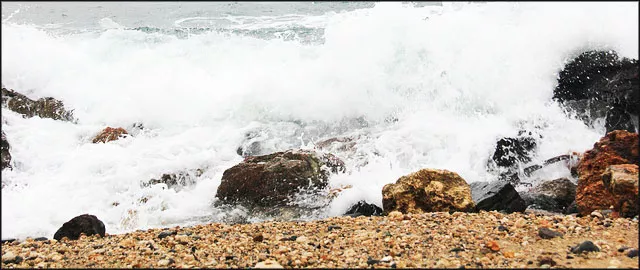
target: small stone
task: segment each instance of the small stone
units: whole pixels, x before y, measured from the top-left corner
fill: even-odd
[[[506,231],[507,233],[509,232],[508,228],[502,225],[500,225],[497,227],[498,231]]]
[[[34,239],[36,241],[44,241],[49,240],[45,237],[39,237]]]
[[[557,264],[552,258],[548,257],[539,257],[538,260],[538,265],[540,266],[544,265],[555,266]]]
[[[256,242],[262,242],[264,239],[264,237],[262,233],[260,233],[258,234],[253,237],[253,241]]]
[[[304,236],[299,236],[301,237],[298,237],[294,240],[297,242],[299,242],[304,243],[308,241],[308,238]]]
[[[383,257],[381,260],[380,258],[380,262],[388,262],[392,261],[392,257],[390,256],[385,256],[387,257]]]
[[[176,235],[175,238],[175,240],[182,244],[185,244],[189,242],[189,236],[185,235]]]
[[[570,250],[574,253],[591,252],[599,252],[600,250],[593,242],[589,241],[584,241],[584,242],[575,247],[574,247]]]
[[[282,268],[284,267],[277,262],[278,261],[270,260],[266,260],[261,262],[260,262],[255,265],[254,268]]]
[[[500,247],[497,242],[493,241],[490,241],[488,242],[484,245],[492,251],[496,252],[500,250]]]
[[[603,215],[599,212],[601,211],[595,210],[590,214],[593,217],[597,217],[601,219],[603,218]]]
[[[630,249],[630,247],[623,246],[619,248],[618,251],[619,252],[624,252],[626,250]]]
[[[626,256],[630,258],[638,257],[638,249],[632,249],[630,250],[626,253]]]
[[[164,231],[158,234],[158,236],[159,239],[162,239],[172,235],[176,235],[178,233],[175,231]]]
[[[404,219],[404,216],[401,212],[397,211],[393,211],[388,214],[388,215],[391,220],[400,221]]]
[[[3,255],[2,256],[2,261],[4,262],[11,261],[15,260],[16,256],[17,255],[15,255],[11,252],[10,251],[8,252]]]
[[[329,227],[328,225],[328,231],[331,231],[337,229],[341,229],[341,227],[339,226],[334,225],[330,225]]]
[[[514,252],[512,251],[505,251],[504,253],[503,251],[503,256],[506,258],[514,258],[515,256]]]
[[[160,260],[159,260],[157,264],[159,265],[157,266],[168,266],[170,263],[171,262],[167,259],[162,259]]]
[[[538,234],[541,238],[546,239],[551,239],[557,237],[562,237],[563,235],[562,233],[554,231],[550,229],[546,228],[541,228],[538,230]]]

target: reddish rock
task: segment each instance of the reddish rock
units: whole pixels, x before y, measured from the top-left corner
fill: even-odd
[[[609,166],[621,164],[637,164],[639,160],[638,147],[638,133],[633,133],[621,130],[615,130],[605,135],[599,142],[595,143],[593,149],[586,151],[578,164],[577,170],[579,177],[576,193],[576,204],[580,213],[585,216],[598,209],[608,209],[612,206],[615,206],[615,200],[613,194],[606,189],[602,180],[602,175]]]
[[[126,135],[128,134],[126,130],[122,128],[115,128],[107,127],[99,134],[94,138],[92,142],[95,143],[103,142],[104,143],[115,140],[119,139],[122,135]]]
[[[613,196],[615,201],[614,210],[624,217],[632,217],[638,214],[638,165],[634,164],[624,164],[620,165],[612,165],[608,167],[602,175],[602,180],[605,187]]]
[[[383,200],[383,209],[386,214],[392,211],[399,211],[403,213],[445,212],[453,211],[470,212],[475,211],[475,206],[469,184],[456,173],[445,170],[425,169],[421,170],[399,178],[395,184],[388,184],[384,186],[382,190]]]
[[[285,206],[293,201],[295,196],[302,192],[317,193],[327,187],[330,173],[345,172],[344,162],[330,154],[323,154],[306,150],[288,150],[267,155],[246,157],[244,161],[226,170],[223,174],[216,196],[222,203],[240,204],[250,207],[262,207]]]

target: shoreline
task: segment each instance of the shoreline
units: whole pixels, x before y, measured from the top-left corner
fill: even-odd
[[[209,223],[195,226],[151,229],[113,235],[82,237],[78,240],[56,240],[12,242],[2,244],[2,268],[57,268],[61,267],[96,268],[128,268],[132,267],[173,268],[253,268],[259,263],[273,261],[286,268],[325,268],[329,267],[348,268],[413,268],[547,268],[639,268],[638,257],[631,258],[626,255],[630,249],[638,249],[638,222],[628,218],[616,218],[591,216],[577,217],[570,215],[545,215],[530,213],[517,213],[507,214],[481,211],[480,213],[440,212],[417,214],[404,214],[393,212],[386,216],[334,217],[311,221],[272,221],[244,224]],[[601,251],[575,254],[570,249],[585,241],[592,241]],[[539,228],[549,228],[564,235],[544,240],[539,234]]]

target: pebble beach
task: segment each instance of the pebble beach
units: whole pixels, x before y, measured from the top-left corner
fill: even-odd
[[[638,268],[638,221],[626,218],[612,218],[599,214],[582,217],[571,215],[548,215],[529,213],[482,212],[478,213],[444,212],[417,214],[405,214],[393,212],[386,216],[335,217],[312,221],[266,222],[233,225],[220,223],[192,226],[142,230],[124,234],[100,236],[83,236],[78,240],[39,240],[29,239],[2,244],[2,268],[281,268],[525,268]],[[583,252],[575,247],[590,240],[599,251]],[[543,233],[547,228],[554,233]]]

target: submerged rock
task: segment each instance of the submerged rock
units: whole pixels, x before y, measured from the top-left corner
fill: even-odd
[[[493,210],[500,211],[504,211],[508,213],[519,212],[523,212],[526,208],[525,201],[520,196],[513,186],[510,183],[502,181],[495,181],[493,182],[474,182],[470,184],[473,201],[475,202],[477,210],[491,211]]]
[[[121,128],[116,128],[106,127],[106,128],[102,130],[99,134],[94,137],[92,141],[94,143],[98,143],[100,142],[105,143],[111,141],[116,140],[127,135],[128,135],[128,133],[125,129]]]
[[[637,60],[624,58],[620,59],[615,51],[587,51],[568,62],[558,76],[558,84],[554,90],[553,99],[559,102],[568,109],[570,113],[575,113],[585,124],[592,126],[595,120],[601,118],[605,119],[606,132],[617,130],[625,130],[637,133],[638,127],[638,104],[640,104],[640,93],[638,77],[638,67]]]
[[[217,190],[216,197],[220,202],[230,204],[242,204],[248,206],[260,206],[264,207],[277,206],[284,206],[293,202],[297,194],[304,193],[315,194],[327,188],[330,174],[344,172],[344,163],[336,157],[330,154],[322,154],[314,151],[304,150],[288,150],[267,155],[247,157],[244,161],[226,170],[223,174],[221,183]]]
[[[580,214],[587,215],[595,210],[602,209],[608,209],[616,204],[614,196],[604,185],[602,179],[602,175],[609,166],[621,164],[636,164],[640,161],[638,150],[638,133],[632,133],[621,130],[617,130],[608,133],[596,143],[592,149],[585,152],[579,163],[577,169],[579,176],[575,200]]]
[[[92,235],[97,234],[103,237],[105,236],[105,227],[103,222],[99,220],[96,216],[87,214],[82,214],[84,215],[77,216],[66,222],[55,233],[53,238],[56,240],[60,240],[65,237],[71,240],[75,240],[79,239],[80,235],[83,233],[88,236]]]
[[[607,168],[602,175],[602,180],[605,187],[613,196],[614,200],[614,211],[618,212],[623,217],[631,218],[638,214],[638,194],[639,188],[638,169],[638,165],[634,164],[623,164],[619,165],[612,165]]]
[[[35,101],[13,90],[2,88],[2,106],[7,108],[28,118],[36,116],[43,118],[48,118],[56,120],[70,121],[74,121],[73,110],[68,111],[64,108],[64,104],[60,101],[50,97],[41,98]]]
[[[204,169],[200,169],[192,170],[182,171],[175,173],[170,173],[164,174],[158,179],[154,178],[146,182],[142,183],[142,186],[145,187],[158,184],[165,184],[170,189],[174,189],[178,191],[184,187],[191,185],[196,183],[195,178],[200,177],[204,173]]]
[[[11,168],[11,155],[9,151],[10,150],[10,146],[6,138],[4,131],[2,131],[1,134],[0,152],[1,156],[1,170],[3,170],[6,168]]]
[[[448,211],[472,212],[476,209],[472,199],[470,187],[465,180],[456,173],[445,170],[427,169],[421,170],[399,178],[395,184],[388,184],[384,186],[382,190],[383,200],[383,209],[386,214],[392,211],[399,211],[403,213],[416,213]]]
[[[522,197],[528,206],[534,209],[544,210],[552,212],[563,213],[567,212],[571,204],[575,201],[576,185],[567,178],[561,178],[548,181],[546,181],[521,194]]]

